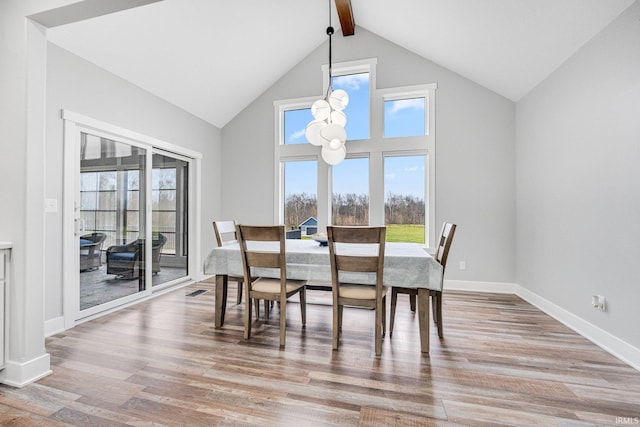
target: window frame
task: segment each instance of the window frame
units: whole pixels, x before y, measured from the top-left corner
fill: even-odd
[[[369,157],[369,224],[377,226],[385,224],[384,203],[384,157],[391,156],[425,155],[425,248],[432,248],[435,242],[435,175],[436,151],[435,94],[437,87],[436,83],[377,89],[376,78],[376,58],[367,60],[344,62],[333,64],[332,76],[368,72],[370,101],[369,140],[347,140],[347,158]],[[321,157],[321,147],[310,144],[284,144],[284,112],[288,110],[308,108],[323,95],[317,96],[274,101],[274,190],[274,222],[283,223],[284,216],[282,170],[281,162],[300,160],[317,160],[317,172],[318,230],[324,230],[331,220],[332,182],[332,167],[324,162]],[[418,97],[425,98],[425,135],[384,138],[384,101],[407,99]],[[323,72],[323,93],[326,93],[328,81],[328,64],[322,66]]]

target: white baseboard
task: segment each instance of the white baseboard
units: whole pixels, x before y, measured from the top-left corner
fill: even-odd
[[[6,362],[5,367],[0,378],[1,383],[20,388],[36,381],[52,373],[50,366],[50,355],[46,353],[27,362],[18,362],[10,360]]]
[[[514,283],[496,282],[460,281],[461,280],[445,280],[443,286],[445,290],[451,290],[484,292],[501,293],[515,294],[518,286]]]
[[[516,294],[523,299],[557,320],[606,351],[629,365],[640,372],[640,349],[637,348],[593,324],[521,286],[518,286]]]
[[[64,317],[62,316],[48,320],[46,320],[44,326],[44,333],[45,337],[49,337],[56,334],[65,331],[64,322]]]
[[[495,282],[484,282],[449,280],[444,280],[444,290],[455,290],[475,292],[502,293],[514,294],[518,296],[568,327],[614,356],[626,363],[640,372],[640,349],[637,348],[548,300],[515,283]]]

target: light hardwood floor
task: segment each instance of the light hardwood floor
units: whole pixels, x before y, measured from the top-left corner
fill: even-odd
[[[445,339],[439,340],[432,323],[430,356],[420,355],[417,317],[410,311],[407,296],[400,295],[394,336],[384,338],[381,358],[373,357],[373,311],[346,307],[340,350],[332,351],[330,293],[308,291],[307,326],[302,329],[297,303],[288,304],[287,348],[279,350],[278,308],[273,309],[268,323],[257,324],[250,342],[243,339],[243,306],[235,304],[234,286],[230,286],[225,327],[214,330],[214,284],[199,283],[76,327],[45,340],[51,358],[53,374],[21,389],[0,386],[0,426],[125,426],[213,426],[224,425],[301,426],[314,425],[377,426],[470,425],[554,426],[622,425],[640,417],[640,373],[515,296],[461,292],[445,292],[443,306]],[[200,288],[208,291],[194,297],[185,295]]]

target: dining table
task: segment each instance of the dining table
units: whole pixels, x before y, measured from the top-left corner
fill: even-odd
[[[429,297],[432,290],[442,291],[443,270],[441,264],[427,252],[423,246],[417,243],[385,242],[383,282],[385,286],[397,286],[407,288],[416,288],[418,292],[418,312],[421,352],[429,353]],[[303,239],[285,239],[286,274],[288,279],[303,280],[313,283],[331,283],[331,272],[328,246],[313,240]],[[204,262],[204,274],[215,275],[215,329],[223,327],[226,309],[228,276],[243,276],[243,267],[239,244],[235,243],[217,247],[211,250]],[[375,273],[341,273],[340,281],[351,283],[375,284]],[[254,277],[281,277],[278,269],[257,269],[252,271]],[[248,242],[252,244],[260,244],[265,242]]]

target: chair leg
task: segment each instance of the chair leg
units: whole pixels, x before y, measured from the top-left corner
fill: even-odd
[[[260,315],[259,299],[253,299],[253,301],[255,308],[256,315],[256,319],[259,319]],[[250,304],[251,303],[250,300],[246,303]]]
[[[409,294],[410,304],[410,308],[412,312],[415,312],[416,310],[416,298],[417,294],[412,292]]]
[[[386,295],[382,297],[382,336],[384,337],[386,333]]]
[[[301,311],[302,325],[305,326],[306,324],[306,289],[302,288],[299,293],[300,307]]]
[[[252,310],[251,298],[247,298],[247,303],[245,309],[245,313],[244,317],[245,322],[244,339],[249,339],[251,335]]]
[[[334,304],[333,309],[333,315],[332,340],[333,350],[338,350],[339,344],[340,317],[340,306]]]
[[[438,334],[439,338],[443,338],[443,332],[442,311],[442,292],[436,292],[436,302],[433,306],[437,307],[437,324]]]
[[[438,323],[437,306],[437,295],[434,293],[431,294],[432,316],[435,325],[436,324]]]
[[[264,300],[265,314],[265,320],[267,320],[268,319],[270,315],[270,311],[271,305],[269,300]]]
[[[242,281],[238,281],[237,284],[237,304],[240,304],[242,301],[243,287],[243,283]]]
[[[392,337],[394,326],[395,313],[396,311],[397,295],[398,293],[396,288],[392,288],[391,301],[390,323],[390,337]]]
[[[382,303],[381,299],[376,302],[375,319],[375,356],[381,356],[382,338]]]
[[[280,308],[281,306],[280,313],[280,346],[283,347],[285,346],[286,332],[286,299],[285,299],[281,301]]]

